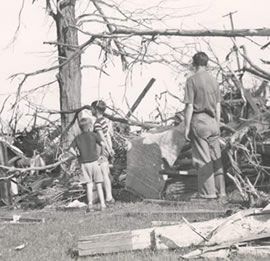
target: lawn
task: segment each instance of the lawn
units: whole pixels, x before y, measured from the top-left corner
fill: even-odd
[[[39,224],[14,224],[0,223],[0,261],[51,261],[64,261],[75,260],[79,257],[76,256],[77,241],[80,236],[87,235],[137,229],[151,227],[151,220],[181,220],[181,217],[174,215],[155,215],[147,214],[135,216],[126,214],[131,211],[172,210],[180,210],[179,207],[164,207],[154,204],[147,204],[142,202],[132,203],[125,203],[117,202],[112,208],[108,209],[104,212],[86,213],[85,210],[66,210],[46,209],[29,211],[0,209],[2,216],[11,216],[16,213],[25,217],[45,218],[45,223]],[[79,258],[79,260],[126,261],[135,260],[146,261],[150,260],[165,261],[182,260],[178,257],[189,250],[184,249],[175,251],[152,251],[148,250],[113,254]],[[261,258],[249,256],[235,256],[232,260],[245,260],[252,261],[269,260],[269,258]],[[214,218],[214,216],[203,217],[193,216],[188,216],[187,219],[191,221]],[[181,210],[190,209],[190,205],[188,202]],[[16,246],[25,245],[23,249],[19,250],[15,250]],[[197,208],[202,207],[193,205],[192,208]]]

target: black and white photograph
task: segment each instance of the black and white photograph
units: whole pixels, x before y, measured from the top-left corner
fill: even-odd
[[[11,0],[3,2],[0,13],[0,261],[172,261],[197,260],[270,261],[270,0]]]

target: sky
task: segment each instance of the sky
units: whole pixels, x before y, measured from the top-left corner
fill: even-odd
[[[20,17],[21,21],[16,40],[12,43],[18,24],[19,15],[23,0],[9,0],[4,3],[0,11],[0,29],[1,33],[0,46],[0,101],[2,105],[7,97],[11,95],[6,104],[6,108],[13,103],[18,84],[21,78],[17,78],[12,81],[8,78],[13,74],[23,72],[30,72],[49,67],[57,63],[56,53],[50,45],[44,44],[44,41],[55,41],[55,32],[53,22],[45,13],[40,0],[32,6],[32,1],[24,0],[24,8]],[[155,77],[156,81],[144,100],[140,105],[136,116],[143,120],[153,119],[156,114],[155,109],[157,105],[154,97],[167,90],[182,98],[186,74],[177,75],[165,67],[158,65],[137,66],[127,78],[127,73],[120,70],[121,65],[115,58],[106,69],[109,75],[100,77],[100,73],[92,69],[83,69],[82,90],[82,104],[88,104],[101,97],[109,104],[113,102],[120,109],[127,113],[127,102],[131,105],[151,78]],[[269,16],[270,4],[269,0],[213,0],[169,0],[175,4],[175,9],[182,7],[181,15],[167,22],[166,27],[174,29],[178,28],[189,29],[230,29],[230,22],[229,17],[222,17],[229,12],[238,11],[233,15],[235,29],[270,27],[270,21]],[[39,89],[35,94],[27,98],[34,104],[42,104],[45,108],[59,109],[57,83],[49,87]],[[269,49],[262,51],[259,47],[247,40],[237,39],[240,46],[243,42],[247,47],[248,55],[259,65],[260,59],[269,57]],[[232,44],[231,39],[221,38],[211,38],[210,42],[219,58],[223,61]],[[29,90],[54,80],[56,72],[32,78],[25,83],[23,90]],[[167,108],[171,112],[182,110],[183,106],[179,101],[171,97],[167,97],[167,102],[164,95],[160,100],[162,108]],[[83,62],[92,61],[100,62],[99,52],[93,48],[83,58]],[[144,0],[127,0],[122,4],[144,8],[147,7]],[[22,105],[21,109],[22,119],[22,125],[27,123],[26,116],[32,114],[32,110]],[[262,38],[251,38],[262,45],[270,39]],[[194,39],[180,38],[171,41],[194,41]],[[10,117],[10,111],[5,110],[1,117]],[[148,0],[146,4],[150,6],[158,0]],[[202,39],[195,39],[199,43],[203,43]]]

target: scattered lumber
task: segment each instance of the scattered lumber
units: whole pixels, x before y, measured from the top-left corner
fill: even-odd
[[[112,253],[142,249],[173,249],[194,246],[201,248],[216,250],[225,249],[237,244],[256,241],[270,237],[270,216],[267,214],[264,215],[262,209],[249,209],[237,213],[230,217],[221,219],[215,219],[207,221],[190,223],[188,222],[175,225],[160,227],[155,227],[137,230],[119,232],[95,235],[80,237],[78,243],[79,256]],[[201,253],[199,248],[195,254]],[[261,213],[261,215],[256,214]]]
[[[136,230],[119,232],[102,234],[86,236],[79,237],[78,244],[78,248],[79,256],[83,256],[100,254],[115,253],[119,252],[128,251],[147,249],[168,249],[168,243],[165,239],[167,238],[174,242],[178,245],[188,246],[194,243],[195,244],[201,242],[201,237],[194,233],[189,233],[191,232],[190,228],[185,224],[177,226],[159,227],[142,229]],[[217,220],[212,220],[206,223],[204,222],[196,223],[196,226],[201,232],[206,233],[210,231],[221,222]],[[178,235],[184,235],[182,237]]]
[[[257,240],[270,238],[270,233],[263,233],[258,235],[256,234],[252,234],[246,237],[240,238],[237,240],[222,244],[209,247],[205,247],[197,249],[183,256],[182,257],[186,259],[198,257],[206,257],[205,253],[210,253],[217,252],[210,256],[218,258],[220,255],[219,251],[225,249],[230,250],[233,246],[238,245],[242,243],[246,243],[252,241],[257,241]],[[243,250],[242,249],[242,253],[248,253],[246,252],[252,253],[251,249],[250,247],[247,251]],[[224,256],[223,257],[224,253],[222,251],[222,257],[226,258],[228,256],[229,252],[225,251],[226,255]],[[265,249],[269,251],[270,246],[268,246],[260,253],[265,253]],[[257,254],[255,253],[253,248],[253,254]],[[268,251],[268,254],[269,256],[269,252]]]

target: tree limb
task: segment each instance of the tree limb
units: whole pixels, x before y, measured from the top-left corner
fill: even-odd
[[[160,30],[156,29],[152,30],[138,30],[130,28],[129,30],[125,29],[116,29],[113,33],[113,35],[122,35],[143,36],[141,35],[147,36],[145,35],[151,36],[156,35],[163,36],[167,36],[198,37],[231,37],[229,38],[235,37],[258,36],[270,36],[270,28],[247,29],[229,30],[219,30],[215,29],[201,30],[182,30],[176,29]]]
[[[95,0],[92,0],[92,2],[98,11],[101,15],[106,24],[107,27],[110,33],[111,33],[115,30],[114,29],[105,15],[105,14],[102,9]],[[126,59],[125,52],[125,51],[121,46],[120,41],[119,43],[118,39],[114,39],[114,42],[117,48],[121,54],[121,59],[124,71],[125,70],[126,70],[128,66],[128,63]]]
[[[32,170],[34,171],[38,171],[50,169],[56,168],[58,166],[68,161],[77,158],[73,155],[61,160],[56,162],[56,163],[51,164],[41,167],[37,167],[21,168],[7,167],[9,166],[0,165],[0,168],[8,171],[9,173],[18,172],[22,173],[27,172]],[[0,180],[7,180],[17,176],[19,175],[16,173],[9,176],[3,177],[0,178]]]

